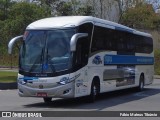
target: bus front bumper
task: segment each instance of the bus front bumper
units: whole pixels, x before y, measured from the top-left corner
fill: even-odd
[[[62,98],[73,98],[74,96],[74,82],[72,82],[64,85],[60,85],[56,87],[44,89],[32,88],[25,85],[23,85],[19,83],[18,82],[19,96],[24,97],[47,97]]]

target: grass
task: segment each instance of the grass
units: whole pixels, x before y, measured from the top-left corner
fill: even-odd
[[[160,75],[160,50],[156,50],[154,51],[155,53],[155,66],[154,64],[155,73],[156,75]]]
[[[17,72],[5,71],[0,71],[0,83],[5,83],[16,82],[17,78]]]

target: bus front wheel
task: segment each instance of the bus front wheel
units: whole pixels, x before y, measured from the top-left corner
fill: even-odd
[[[87,101],[91,103],[95,101],[97,94],[98,96],[99,90],[98,83],[97,85],[95,81],[93,81],[91,87],[91,92],[89,96],[88,95],[88,100]]]
[[[51,103],[52,99],[51,97],[44,97],[43,99],[45,103]]]

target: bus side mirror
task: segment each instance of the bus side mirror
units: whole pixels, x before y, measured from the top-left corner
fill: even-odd
[[[8,53],[11,54],[12,54],[13,45],[14,45],[16,41],[20,40],[20,38],[23,38],[23,35],[19,36],[18,36],[11,39],[8,44]]]
[[[76,51],[76,45],[79,38],[88,37],[88,33],[77,33],[73,35],[71,39],[70,46],[71,51]]]

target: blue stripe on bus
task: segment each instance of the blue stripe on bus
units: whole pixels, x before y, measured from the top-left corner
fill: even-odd
[[[25,76],[21,78],[18,79],[23,80],[38,80],[38,77],[29,77]]]
[[[145,64],[148,64],[153,65],[154,63],[154,58],[152,57],[146,57],[138,56],[124,55],[105,55],[104,58],[104,65],[108,65],[119,64],[128,64],[139,65],[143,64],[141,65]]]

